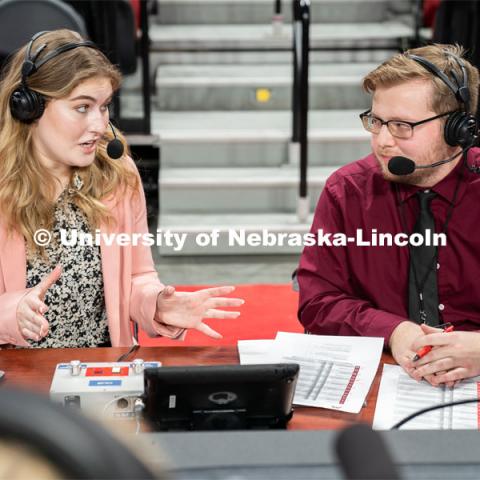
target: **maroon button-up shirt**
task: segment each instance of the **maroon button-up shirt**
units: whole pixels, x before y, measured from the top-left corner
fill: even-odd
[[[300,290],[299,319],[306,329],[313,333],[328,335],[355,335],[384,337],[386,344],[397,324],[408,319],[408,297],[409,251],[407,246],[361,246],[349,242],[347,246],[327,246],[324,241],[323,246],[306,246],[301,257],[298,275]],[[442,232],[446,217],[453,199],[459,176],[458,190],[448,226],[446,246],[439,246],[437,272],[440,318],[442,322],[451,322],[457,330],[480,330],[480,176],[466,170],[461,159],[453,171],[431,189],[438,194],[430,203],[437,233]],[[386,181],[383,177],[372,153],[367,157],[339,169],[328,180],[317,205],[311,232],[342,233],[354,238],[358,229],[362,229],[364,241],[370,240],[372,231],[379,233],[411,233],[419,210],[419,204],[415,194],[420,188]],[[469,151],[468,159],[470,164],[480,161],[480,149],[476,148]]]

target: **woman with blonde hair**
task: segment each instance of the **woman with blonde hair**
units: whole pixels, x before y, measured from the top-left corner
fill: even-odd
[[[0,312],[0,343],[28,347],[56,347],[127,346],[133,343],[131,321],[135,322],[151,336],[181,337],[186,328],[194,328],[214,338],[222,337],[203,322],[203,318],[236,318],[240,313],[221,309],[241,305],[243,300],[223,297],[233,291],[234,287],[219,287],[190,292],[176,292],[172,286],[164,286],[158,278],[149,247],[137,239],[148,232],[144,194],[135,164],[128,155],[125,139],[109,122],[109,104],[121,81],[120,73],[94,45],[68,29],[37,33],[29,43],[12,56],[5,67],[0,84]],[[101,242],[65,241],[81,235],[89,234]],[[122,233],[122,242],[111,241]]]

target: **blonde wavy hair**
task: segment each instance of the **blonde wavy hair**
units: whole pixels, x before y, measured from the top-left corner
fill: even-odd
[[[45,251],[34,244],[33,235],[38,228],[53,229],[56,180],[37,158],[33,147],[31,125],[20,122],[12,117],[9,106],[10,96],[21,83],[21,71],[27,46],[23,46],[11,57],[4,69],[0,82],[0,220],[5,223],[8,232],[16,231],[25,237],[29,253]],[[106,145],[113,137],[113,133],[108,129],[98,145],[94,162],[87,167],[75,169],[84,184],[74,197],[75,203],[84,213],[91,228],[97,228],[103,222],[111,223],[113,217],[101,200],[112,195],[117,195],[129,188],[137,192],[139,183],[138,176],[126,160],[128,150],[124,136],[118,131],[117,136],[124,145],[125,153],[123,159],[113,160],[106,154]],[[63,53],[53,58],[36,72],[29,76],[27,82],[29,88],[43,95],[46,99],[46,107],[51,99],[65,98],[82,82],[96,77],[110,79],[114,91],[120,87],[121,74],[100,51],[92,48],[79,47]],[[36,51],[38,45],[47,44],[37,59],[39,61],[50,52],[62,45],[83,40],[76,32],[64,29],[46,33],[34,42],[32,51]]]
[[[470,113],[475,114],[477,110],[478,99],[479,77],[478,69],[464,58],[465,51],[460,45],[438,44],[434,44],[409,50],[404,53],[396,54],[367,75],[363,80],[363,89],[369,93],[373,93],[377,88],[394,86],[412,80],[420,79],[431,81],[435,87],[429,102],[432,111],[438,114],[455,110],[463,110],[463,106],[455,97],[452,92],[442,80],[409,57],[408,54],[420,56],[431,62],[439,69],[451,77],[452,69],[460,78],[464,78],[462,72],[456,61],[447,52],[461,58],[465,66],[468,77],[468,87],[470,94]]]

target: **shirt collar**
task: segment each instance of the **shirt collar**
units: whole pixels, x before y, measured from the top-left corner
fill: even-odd
[[[72,176],[72,178],[70,182],[57,199],[56,203],[60,203],[67,199],[69,199],[77,193],[84,185],[84,183],[77,171],[75,171]]]
[[[458,204],[461,200],[466,191],[468,184],[475,175],[464,167],[463,154],[454,169],[444,178],[430,189],[432,190],[451,204],[454,200],[455,192],[459,179],[459,175],[461,175],[460,184],[458,188],[457,198],[455,203]],[[421,190],[425,190],[425,188],[406,184],[397,184],[399,193],[399,202],[402,203],[408,200],[417,192]],[[480,160],[479,149],[470,149],[468,153],[468,163],[470,164],[475,163],[476,159]]]

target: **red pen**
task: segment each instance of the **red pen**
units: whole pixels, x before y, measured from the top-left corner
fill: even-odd
[[[423,347],[418,351],[413,359],[413,362],[417,361],[422,358],[431,351],[433,347],[428,345]],[[443,329],[443,333],[447,333],[453,331],[454,327],[450,324],[446,324],[446,328]]]

